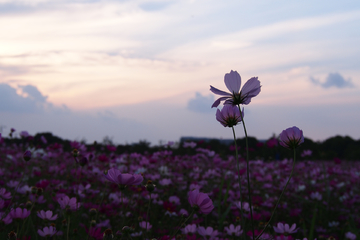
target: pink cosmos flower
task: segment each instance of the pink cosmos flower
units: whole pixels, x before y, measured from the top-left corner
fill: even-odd
[[[210,86],[210,91],[216,94],[223,96],[218,99],[213,103],[212,107],[217,107],[221,101],[225,101],[224,105],[225,104],[230,104],[235,105],[244,104],[246,105],[250,103],[252,98],[256,96],[260,93],[261,89],[260,82],[256,76],[248,80],[240,91],[241,83],[241,78],[239,74],[235,71],[231,71],[230,73],[225,74],[224,81],[226,86],[231,93],[226,92]]]
[[[188,200],[191,206],[203,213],[205,214],[209,214],[214,208],[212,200],[208,197],[208,195],[204,193],[200,193],[198,189],[196,189],[194,190],[189,192],[189,195]]]
[[[210,239],[215,239],[218,234],[218,231],[213,229],[212,227],[207,227],[205,230],[205,227],[200,226],[199,225],[198,230],[199,235],[203,236],[205,239],[207,235],[209,238]]]
[[[1,188],[0,191],[0,197],[4,199],[10,199],[11,197],[11,193],[10,192],[6,192],[6,189],[5,188]]]
[[[236,125],[241,121],[244,116],[244,111],[242,111],[242,117],[240,116],[240,112],[237,106],[234,106],[228,104],[224,105],[221,111],[218,108],[216,114],[216,119],[225,127],[232,127]]]
[[[51,226],[49,227],[44,227],[43,230],[39,229],[37,230],[39,231],[37,231],[40,236],[45,237],[50,237],[52,236],[57,232],[55,227]]]
[[[355,240],[356,239],[356,235],[351,232],[347,232],[345,235],[346,238],[351,240]]]
[[[279,137],[281,147],[282,146],[288,148],[293,149],[297,147],[302,143],[304,142],[303,131],[298,128],[294,126],[292,127],[282,131]]]
[[[225,229],[228,235],[240,236],[242,234],[243,230],[241,230],[241,226],[239,225],[235,227],[232,223],[229,227],[225,227],[224,229]]]
[[[104,177],[109,181],[119,185],[139,185],[143,181],[143,177],[139,174],[137,174],[121,173],[120,170],[114,168],[110,168],[112,169],[108,170],[107,174],[104,174]]]
[[[289,234],[296,233],[297,231],[295,222],[290,228],[289,225],[290,224],[285,224],[284,226],[284,224],[279,222],[275,228],[275,226],[273,227],[275,232],[278,233],[283,234],[287,233],[285,234]]]
[[[152,227],[152,226],[149,222],[143,221],[139,223],[139,226],[144,229],[150,230]]]
[[[190,234],[195,234],[197,229],[196,224],[189,224],[183,229],[182,230],[183,234],[187,234],[192,233]]]
[[[62,197],[58,199],[58,203],[60,204],[61,209],[66,209],[68,207],[72,210],[76,210],[80,207],[80,203],[77,203],[77,199],[74,197],[70,199],[68,196],[63,196],[65,197]]]
[[[26,131],[21,131],[19,135],[21,136],[19,137],[25,138],[29,136],[29,133]]]
[[[56,220],[58,215],[57,214],[53,216],[53,212],[49,210],[45,212],[46,211],[42,210],[37,212],[37,216],[44,220],[46,220],[51,221]]]
[[[5,215],[5,213],[0,212],[0,217],[1,221],[3,221],[5,225],[7,225],[11,223],[12,223],[12,219],[10,215],[10,213],[6,215],[6,217],[4,217]]]
[[[14,219],[18,218],[23,219],[27,218],[30,214],[31,213],[30,211],[26,209],[17,208],[15,209],[11,209],[11,211],[9,213],[10,217]]]

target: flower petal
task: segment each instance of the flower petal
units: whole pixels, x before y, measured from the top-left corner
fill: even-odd
[[[224,96],[228,96],[231,97],[232,95],[232,94],[218,89],[210,85],[210,91],[211,91],[215,94]]]
[[[237,71],[231,71],[232,72],[225,74],[224,81],[226,86],[230,92],[231,93],[239,93],[239,92],[241,85],[241,78]]]

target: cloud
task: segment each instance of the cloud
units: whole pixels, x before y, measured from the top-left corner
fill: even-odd
[[[18,90],[5,83],[0,83],[0,112],[21,113],[52,113],[71,112],[66,106],[58,107],[47,101],[47,96],[44,96],[35,86],[31,85],[20,85]],[[22,91],[18,94],[17,90]]]
[[[147,11],[157,11],[162,10],[168,6],[168,5],[172,3],[169,2],[146,2],[142,4],[141,3],[139,7],[144,10]]]
[[[22,90],[28,97],[29,98],[35,101],[40,102],[46,102],[47,96],[43,96],[41,92],[37,89],[37,87],[30,85],[27,85],[23,86],[19,86]]]
[[[194,112],[207,113],[213,112],[211,109],[211,105],[212,105],[214,101],[214,97],[213,95],[203,96],[201,93],[197,92],[196,91],[196,96],[188,101],[187,108],[189,110]]]
[[[323,87],[324,88],[336,87],[337,88],[351,88],[355,87],[351,80],[352,79],[345,80],[343,76],[338,73],[329,73],[329,74],[326,79],[325,82],[321,83],[319,80],[314,78],[315,77],[310,77],[310,81],[316,85],[319,85]]]

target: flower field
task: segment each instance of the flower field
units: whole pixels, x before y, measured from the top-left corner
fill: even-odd
[[[360,220],[359,214],[360,206],[360,163],[355,161],[349,162],[336,158],[332,161],[313,161],[307,160],[316,149],[297,150],[301,146],[307,145],[302,130],[294,126],[283,130],[278,138],[272,137],[264,144],[248,137],[245,125],[244,109],[239,105],[247,105],[261,92],[261,85],[257,77],[250,78],[241,89],[241,76],[235,71],[225,74],[224,81],[229,93],[210,86],[210,91],[220,96],[211,107],[218,107],[223,100],[224,106],[216,111],[216,119],[222,125],[232,129],[235,145],[225,146],[232,154],[220,148],[214,149],[199,142],[184,141],[177,145],[173,143],[150,149],[146,143],[139,144],[141,152],[132,147],[116,146],[109,141],[102,144],[86,145],[80,142],[65,142],[60,139],[48,141],[44,135],[31,136],[25,131],[19,133],[20,138],[16,138],[12,128],[7,139],[0,139],[0,239],[20,240],[41,239],[140,239],[210,239],[279,239],[283,240],[346,239],[354,240],[359,236]],[[358,158],[356,145],[351,143],[347,154],[335,147],[330,152]],[[238,124],[244,126],[245,142],[238,141],[234,127]],[[325,156],[322,149],[320,155]]]
[[[36,142],[27,137],[16,143],[6,143],[2,140],[0,147],[0,206],[1,212],[0,239],[153,239],[251,239],[252,234],[251,230],[246,177],[246,161],[240,158],[240,175],[236,170],[236,162],[233,155],[221,156],[210,149],[201,147],[195,143],[186,142],[179,147],[189,151],[185,154],[174,154],[175,150],[172,146],[165,146],[154,152],[119,152],[114,145],[85,145],[78,142],[70,142],[71,151],[63,145],[58,143],[46,144],[46,139],[42,138],[43,142]],[[267,239],[356,239],[359,233],[360,220],[359,215],[360,205],[359,184],[360,166],[359,162],[333,161],[315,161],[299,160],[295,165],[293,176],[271,221],[261,238]],[[255,235],[259,234],[268,220],[292,169],[292,159],[284,159],[277,161],[268,161],[250,159],[250,182]],[[211,200],[213,207],[202,212],[198,205],[190,204],[200,199],[189,198],[195,191],[202,193]],[[124,175],[121,182],[116,183],[111,180],[109,171],[116,171]],[[239,176],[244,200],[241,213],[240,209]]]

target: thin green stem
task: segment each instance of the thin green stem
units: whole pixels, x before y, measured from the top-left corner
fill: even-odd
[[[281,194],[277,202],[270,218],[266,225],[259,235],[256,239],[257,240],[259,239],[265,230],[269,225],[273,217],[275,212],[282,197],[292,177],[295,165],[296,159],[296,150],[295,148],[293,149],[294,153],[294,157],[292,169],[291,173],[287,182],[281,193]]]
[[[70,216],[68,219],[67,232],[67,240],[69,240],[69,236],[70,222]]]
[[[241,183],[241,179],[239,163],[238,150],[237,146],[235,130],[234,127],[232,127],[234,140],[235,148],[235,156],[237,165],[238,179],[240,195],[240,214],[242,223],[242,227],[244,230],[245,226],[245,220],[243,216],[243,207],[242,209],[243,203],[242,194]],[[246,238],[245,234],[243,234],[244,239]]]
[[[249,159],[249,155],[248,138],[244,120],[242,114],[242,112],[240,108],[240,105],[238,105],[238,106],[240,113],[240,117],[243,124],[244,131],[245,135],[246,147],[246,154],[247,172],[247,178],[248,194],[250,210],[251,223],[252,229],[252,235],[253,235],[252,239],[255,240],[255,234],[253,218],[252,206],[251,191],[250,183],[250,179],[249,174],[250,176]]]
[[[175,233],[171,235],[170,239],[174,239],[173,238],[181,228],[181,226],[187,222],[193,215],[195,212],[195,210],[193,210],[189,216],[185,219],[183,223],[181,223],[179,227],[176,229]]]
[[[149,203],[147,211],[146,222],[146,231],[148,231],[148,227],[149,217],[149,213],[151,202],[151,194],[149,191]]]

